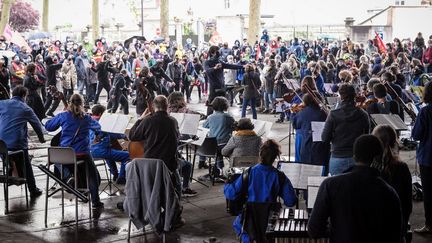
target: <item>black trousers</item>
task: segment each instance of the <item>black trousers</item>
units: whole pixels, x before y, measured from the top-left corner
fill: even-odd
[[[66,101],[68,101],[69,103],[70,98],[73,94],[73,89],[74,88],[70,89],[63,88],[63,93],[66,99]]]
[[[425,225],[432,227],[432,167],[420,165],[420,173],[423,191],[423,197],[425,216]]]
[[[47,97],[44,107],[45,109],[48,113],[52,113],[56,110],[59,105],[60,101],[59,99],[55,99],[51,93],[49,91]]]
[[[112,113],[116,113],[117,110],[120,104],[122,107],[122,109],[125,115],[129,114],[128,108],[129,109],[128,101],[124,93],[118,93],[120,94],[116,94],[114,99],[110,99],[107,106],[107,110],[111,108]]]
[[[25,167],[26,177],[27,182],[29,191],[31,192],[35,190],[36,189],[36,185],[34,175],[32,168],[31,162],[29,157],[28,150],[23,150],[24,154],[24,163]],[[13,161],[18,161],[22,160],[22,154],[18,153],[18,154],[11,155],[10,158]],[[12,150],[10,151],[15,151],[13,150]]]
[[[108,96],[109,96],[109,92],[111,88],[109,83],[108,81],[100,82],[100,80],[97,84],[97,89],[96,94],[94,99],[94,103],[98,103],[99,97],[102,90],[103,89],[105,89],[107,93]],[[109,99],[109,97],[107,99],[107,103]]]
[[[189,100],[191,96],[190,83],[191,82],[183,82],[183,86],[181,88],[181,93],[182,91],[183,95],[186,95],[186,99]]]
[[[198,90],[199,101],[200,99],[201,101],[201,84],[196,86]],[[189,91],[189,96],[190,96],[192,92],[194,87],[195,87],[195,85],[191,85]]]

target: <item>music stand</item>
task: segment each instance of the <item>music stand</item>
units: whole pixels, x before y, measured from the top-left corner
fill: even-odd
[[[400,115],[392,114],[371,114],[372,121],[377,125],[388,125],[390,126],[398,132],[401,131],[408,130],[408,127],[402,120],[399,116]]]

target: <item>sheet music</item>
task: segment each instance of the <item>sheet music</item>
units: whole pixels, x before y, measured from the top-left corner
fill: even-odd
[[[332,89],[333,84],[331,83],[324,83],[324,88],[327,93],[334,94],[333,90]]]
[[[274,123],[265,121],[252,119],[251,121],[254,125],[254,129],[255,133],[259,136],[266,137],[270,134],[270,132],[273,124]]]
[[[308,186],[307,191],[308,189],[308,197],[307,204],[307,208],[313,208],[314,205],[316,200],[319,188],[320,187],[312,186]]]
[[[322,140],[322,135],[324,128],[325,122],[319,122],[313,121],[311,122],[312,136],[313,142],[321,142]]]
[[[209,129],[201,127],[198,127],[196,136],[198,137],[198,140],[195,140],[190,143],[194,145],[200,146],[202,145],[205,139],[206,138],[209,131]]]
[[[192,135],[196,135],[200,120],[200,116],[199,114],[179,113],[170,113],[170,116],[174,117],[177,120],[179,128],[179,132],[182,134]]]
[[[388,125],[392,126],[395,130],[408,130],[408,129],[407,125],[403,122],[399,116],[394,114],[371,114],[372,119],[374,120],[377,125],[385,124]]]
[[[105,132],[113,133],[118,134],[125,134],[126,129],[129,123],[132,118],[131,116],[127,115],[120,114],[104,113],[100,119],[99,122],[101,126],[101,130]]]
[[[310,177],[314,177],[321,176],[322,172],[323,166],[305,164],[297,163],[286,163],[282,162],[281,164],[280,162],[280,170],[285,173],[286,176],[288,177],[292,184],[295,189],[307,189],[308,183],[308,178]]]

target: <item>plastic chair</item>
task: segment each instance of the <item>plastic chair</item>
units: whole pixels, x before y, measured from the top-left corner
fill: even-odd
[[[2,167],[3,173],[0,177],[0,183],[3,183],[4,190],[5,204],[5,214],[9,213],[8,205],[9,206],[8,200],[9,198],[9,191],[8,189],[10,185],[14,185],[18,186],[25,185],[26,206],[28,209],[28,200],[27,183],[26,176],[25,161],[24,154],[23,150],[13,151],[8,151],[6,143],[2,140],[0,140],[0,158],[2,159],[3,165]],[[11,176],[9,175],[11,163],[10,158],[11,155],[18,155],[21,154],[21,160],[15,160],[14,163],[17,170],[18,176]]]
[[[48,149],[48,157],[47,170],[49,171],[50,166],[54,164],[61,164],[61,170],[60,172],[61,176],[61,181],[63,181],[63,165],[74,165],[74,191],[80,191],[87,195],[89,211],[89,218],[91,221],[91,203],[89,189],[88,164],[83,161],[76,161],[76,155],[73,149],[69,147],[52,147]],[[48,193],[49,183],[49,176],[47,176],[46,186],[46,190],[45,217],[45,227],[47,227],[48,205],[48,198],[61,191],[62,205],[62,223],[64,219],[64,193],[65,189],[64,187],[64,183],[59,183],[60,188],[55,190],[51,193]],[[87,187],[84,189],[78,187],[78,165],[83,163],[85,164],[86,178]],[[75,192],[71,192],[75,195],[75,220],[77,226],[78,224],[78,197]]]
[[[259,157],[257,156],[241,156],[239,157],[233,157],[230,161],[230,167],[250,167],[256,165],[259,161]]]
[[[202,145],[197,149],[196,153],[200,156],[204,156],[209,158],[209,173],[212,183],[213,186],[214,184],[216,172],[216,160],[218,152],[218,146],[217,141],[215,137],[206,137]],[[214,169],[211,165],[211,159],[214,158],[215,162]]]

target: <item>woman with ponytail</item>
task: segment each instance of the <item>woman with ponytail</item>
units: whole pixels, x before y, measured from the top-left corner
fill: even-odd
[[[90,152],[90,142],[89,135],[90,129],[96,132],[100,131],[100,127],[99,123],[92,119],[90,115],[84,112],[84,101],[82,96],[78,94],[73,94],[70,99],[69,105],[67,111],[60,113],[46,123],[45,128],[49,131],[54,131],[61,127],[60,147],[72,147],[76,154],[77,160],[81,160],[88,164],[89,170],[89,187],[93,208],[98,208],[103,207],[103,203],[100,202],[98,188],[100,183],[99,176]],[[67,167],[63,166],[64,179],[70,184],[73,185],[72,172],[73,174],[73,167]],[[84,167],[78,167],[79,178],[85,178],[85,171]]]
[[[402,206],[403,226],[403,232],[406,233],[408,224],[409,217],[412,211],[412,180],[410,171],[406,163],[400,161],[398,154],[398,144],[396,131],[390,125],[379,125],[373,129],[372,134],[380,140],[383,146],[383,154],[381,159],[371,165],[379,170],[383,179],[394,188],[398,195]]]

